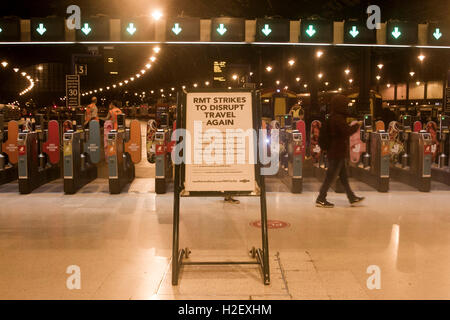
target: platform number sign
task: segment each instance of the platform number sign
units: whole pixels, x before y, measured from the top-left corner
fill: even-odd
[[[79,75],[66,75],[66,106],[69,107],[76,107],[80,106],[80,79]]]
[[[78,75],[87,76],[87,64],[76,64],[75,67],[75,74]]]

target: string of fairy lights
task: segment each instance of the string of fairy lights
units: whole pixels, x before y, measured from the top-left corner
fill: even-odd
[[[141,70],[134,75],[117,83],[114,83],[110,85],[87,91],[81,93],[82,97],[94,95],[101,92],[106,91],[114,90],[114,89],[126,87],[127,85],[132,83],[140,79],[146,74],[146,72],[152,68],[152,64],[157,60],[156,56],[161,50],[159,46],[153,48],[154,54],[147,60],[149,60]]]
[[[28,87],[27,87],[19,93],[19,96],[22,96],[26,94],[32,90],[34,88],[35,84],[35,80],[29,75],[25,72],[23,71],[19,74],[23,77],[26,78],[29,83]],[[8,68],[9,64],[7,61],[3,60],[0,64],[4,69]],[[13,71],[16,73],[19,73],[20,69],[16,67],[13,67]]]

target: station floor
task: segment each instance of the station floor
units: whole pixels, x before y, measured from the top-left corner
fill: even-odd
[[[432,193],[421,193],[399,183],[391,183],[391,193],[381,194],[359,182],[353,182],[355,189],[367,199],[360,207],[349,207],[344,195],[331,192],[328,199],[336,203],[335,209],[315,208],[314,201],[319,184],[315,179],[305,179],[303,195],[293,195],[276,179],[267,179],[268,191],[267,199],[269,220],[285,222],[285,228],[269,229],[271,284],[264,286],[257,266],[184,266],[178,287],[171,285],[172,208],[173,192],[157,196],[154,192],[154,179],[138,178],[121,195],[109,195],[107,180],[98,179],[73,196],[64,195],[61,179],[43,186],[30,195],[19,195],[16,182],[0,186],[0,299],[450,299],[450,188],[433,182]],[[248,251],[254,246],[260,247],[260,229],[251,224],[259,219],[259,198],[240,198],[241,204],[227,204],[220,198],[183,198],[181,204],[181,247],[190,247],[192,260],[249,260]],[[73,265],[79,266],[81,273],[81,289],[69,290],[66,285],[68,277],[67,268]],[[378,266],[381,288],[370,290],[367,285],[369,266]]]

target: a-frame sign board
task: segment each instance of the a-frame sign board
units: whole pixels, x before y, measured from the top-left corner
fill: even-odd
[[[178,285],[180,270],[184,265],[228,265],[251,264],[260,265],[264,285],[270,284],[266,197],[264,177],[261,173],[261,167],[258,158],[261,140],[259,139],[261,120],[260,95],[259,91],[244,89],[223,90],[219,89],[201,89],[178,93],[176,144],[172,157],[180,157],[183,161],[175,161],[173,225],[172,270],[172,285]],[[247,261],[199,262],[189,261],[190,249],[180,249],[179,237],[180,229],[180,197],[224,197],[225,195],[240,196],[260,196],[262,249],[253,248],[250,252],[252,259]],[[241,130],[250,134],[244,138],[229,138],[230,130]],[[177,129],[184,129],[190,134],[191,139],[183,138],[183,130]],[[219,162],[225,158],[227,159],[223,166]],[[232,154],[233,160],[227,157]],[[215,163],[211,163],[212,156]]]

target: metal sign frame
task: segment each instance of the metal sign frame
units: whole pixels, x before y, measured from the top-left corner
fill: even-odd
[[[175,164],[174,191],[173,224],[172,268],[172,285],[178,285],[180,270],[184,265],[250,265],[254,264],[259,266],[262,274],[264,285],[270,285],[269,255],[267,213],[265,183],[264,176],[260,174],[261,170],[261,166],[258,161],[254,166],[256,183],[259,189],[258,192],[251,192],[247,191],[241,192],[237,191],[224,193],[219,191],[195,192],[184,192],[185,174],[185,165],[183,160],[183,164]],[[209,261],[203,262],[185,261],[182,259],[187,259],[191,253],[189,249],[180,249],[179,237],[180,227],[180,197],[216,197],[225,195],[244,196],[260,196],[262,249],[252,248],[251,253],[253,261]],[[196,89],[194,90],[184,91],[178,94],[177,121],[177,129],[186,129],[186,119],[187,93],[210,93],[214,92],[221,93],[235,93],[250,92],[252,96],[253,130],[257,130],[259,139],[259,129],[261,128],[261,116],[260,91],[245,89],[235,89],[231,90],[223,89]],[[178,132],[176,135],[176,144],[183,143]],[[256,156],[259,154],[259,140],[255,142],[258,146]]]

